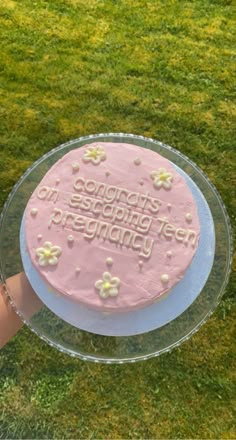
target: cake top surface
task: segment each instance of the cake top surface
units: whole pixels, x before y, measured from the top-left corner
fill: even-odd
[[[130,144],[96,142],[71,151],[63,156],[45,175],[33,193],[26,207],[25,220],[26,244],[32,263],[51,289],[87,307],[103,311],[122,312],[143,307],[154,302],[171,289],[184,275],[197,249],[200,230],[197,208],[191,192],[184,179],[169,161],[155,152]]]

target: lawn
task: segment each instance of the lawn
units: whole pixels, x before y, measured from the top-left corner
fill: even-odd
[[[234,134],[236,116],[235,93],[235,8],[231,0],[197,0],[193,1],[163,0],[1,0],[0,20],[1,32],[1,137],[0,160],[0,208],[21,175],[40,156],[63,142],[88,134],[114,132],[133,133],[155,138],[176,148],[189,157],[206,173],[218,190],[225,204],[233,227],[235,223],[236,150]],[[212,317],[190,340],[168,354],[137,364],[115,365],[94,364],[71,358],[46,345],[25,327],[0,351],[0,439],[56,439],[60,438],[151,439],[235,439],[235,372],[236,354],[234,328],[236,313],[235,299],[236,281],[235,273],[236,259],[234,255],[232,275],[223,299]]]

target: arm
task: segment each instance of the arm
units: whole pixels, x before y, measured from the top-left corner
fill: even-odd
[[[35,313],[39,311],[43,304],[36,295],[29,283],[24,273],[23,272],[12,277],[7,279],[6,283],[7,289],[10,293],[11,298],[16,305],[19,310],[24,310],[24,316],[27,320],[31,318]],[[4,291],[4,286],[0,284],[0,348],[2,348],[18,331],[23,325],[23,323],[11,306],[7,297]]]

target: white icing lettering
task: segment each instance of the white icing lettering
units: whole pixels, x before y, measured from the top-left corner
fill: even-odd
[[[123,196],[123,202],[125,203],[127,196],[127,194],[130,192],[127,190],[118,188],[116,199],[117,202],[120,202],[123,194],[124,198]]]
[[[85,210],[86,211],[90,211],[91,207],[91,205],[92,199],[91,199],[87,197],[82,199],[81,209]]]
[[[116,207],[115,210],[115,214],[113,220],[114,221],[119,220],[117,221],[122,221],[124,217],[125,211],[125,209],[124,208]]]
[[[146,209],[155,214],[158,212],[162,203],[159,199],[153,198],[149,195],[149,191],[145,194],[141,194],[137,192],[130,192],[129,190],[112,185],[108,185],[104,183],[89,179],[87,180],[82,177],[78,177],[75,181],[73,186],[76,191],[88,193],[88,194],[103,198],[104,202],[111,203],[116,202],[120,202],[125,204],[129,206],[136,207],[140,209]]]
[[[144,237],[143,246],[142,252],[139,253],[139,256],[144,256],[142,257],[148,258],[150,257],[152,252],[154,241],[151,239],[147,237]]]
[[[186,245],[189,241],[191,243],[192,247],[195,247],[197,236],[196,232],[190,229],[186,230],[181,228],[176,228],[174,225],[168,224],[168,220],[164,218],[158,218],[157,220],[161,221],[161,226],[158,232],[159,235],[163,234],[166,237],[171,237],[174,235],[175,239],[179,242],[183,241]]]
[[[177,230],[176,228],[175,237],[177,241],[183,241],[184,238],[186,234],[186,230],[179,228]]]
[[[55,208],[54,209],[51,216],[50,215],[49,223],[48,223],[50,227],[52,223],[57,224],[59,224],[60,223],[62,219],[63,211],[61,209]]]
[[[139,216],[140,215],[136,212],[131,212],[131,213],[127,221],[127,222],[129,225],[134,224],[136,227],[138,222]]]
[[[106,204],[103,209],[103,216],[106,218],[112,218],[114,208],[115,207],[109,204]]]
[[[91,239],[95,239],[94,238],[96,234],[97,228],[97,221],[95,220],[88,220],[86,223],[86,228],[84,233],[84,237]]]
[[[123,244],[128,247],[130,246],[130,244],[132,237],[133,231],[130,231],[132,230],[122,228],[122,230],[120,240],[120,244],[123,245]]]
[[[59,195],[59,190],[57,189],[50,188],[50,190],[47,195],[46,198],[49,201],[54,201],[55,204],[57,200]]]
[[[140,232],[144,233],[148,233],[150,229],[152,222],[152,217],[145,215],[141,215],[143,216],[139,216],[139,221],[137,226],[137,230]]]
[[[184,242],[185,243],[186,243],[192,239],[192,242],[191,243],[192,247],[195,247],[196,241],[197,236],[195,231],[191,230],[187,230],[187,234],[185,239]]]
[[[143,236],[139,234],[135,233],[137,234],[134,234],[132,241],[132,248],[136,250],[140,250],[142,246],[143,238]],[[139,244],[135,243],[139,240],[141,240],[141,244]]]
[[[142,209],[145,209],[146,204],[149,199],[149,193],[148,191],[145,195],[141,195],[140,200],[141,198],[142,203],[143,202],[140,206]]]
[[[158,212],[160,207],[161,203],[159,200],[155,199],[152,199],[152,197],[149,204],[149,208],[148,208],[151,212],[155,214],[156,213]]]
[[[129,215],[130,217],[131,212],[132,212],[130,208],[125,208],[125,215],[123,220],[125,224],[127,222]]]
[[[174,226],[171,224],[165,224],[164,228],[163,229],[163,233],[165,237],[172,237],[176,229],[175,226]]]
[[[85,180],[85,184],[84,187],[87,192],[91,194],[94,193],[95,189],[96,191],[96,182],[93,180],[87,180],[86,182]]]
[[[112,226],[109,232],[109,240],[112,242],[118,243],[120,239],[121,228],[117,226]]]
[[[108,227],[111,226],[107,223],[103,222],[99,222],[98,224],[97,237],[100,238],[100,237],[104,239],[104,241],[107,235]]]
[[[104,183],[101,183],[97,182],[97,186],[95,194],[98,196],[103,197],[104,197],[104,193],[106,186]]]
[[[37,192],[37,196],[39,199],[43,200],[47,197],[48,191],[49,193],[50,188],[46,186],[43,186],[42,188],[41,186]]]
[[[133,193],[129,193],[127,197],[127,204],[132,206],[137,207],[138,203],[138,200],[139,194],[134,192]]]
[[[85,223],[85,218],[82,216],[76,216],[73,221],[72,225],[72,229],[74,230],[83,232],[84,231]]]
[[[72,194],[72,195],[69,202],[69,206],[73,207],[74,208],[79,208],[82,197],[81,195],[76,194]]]
[[[75,190],[80,192],[83,191],[84,187],[85,180],[83,179],[85,178],[79,177],[78,177],[74,183],[74,185],[73,186]]]
[[[49,229],[53,225],[61,225],[63,228],[82,233],[85,239],[93,240],[95,239],[108,240],[112,243],[123,246],[138,252],[139,257],[150,258],[153,249],[155,234],[159,235],[166,239],[174,238],[178,243],[182,242],[195,246],[197,238],[197,234],[194,230],[181,228],[170,223],[168,218],[155,216],[159,211],[162,205],[161,200],[150,196],[149,192],[142,194],[112,185],[110,185],[90,179],[86,179],[82,177],[78,177],[74,182],[73,186],[76,193],[64,192],[47,186],[43,186],[38,189],[37,196],[43,203],[52,202],[56,203],[59,198],[64,204],[69,206],[72,211],[78,210],[78,213],[54,208],[50,215],[49,222]],[[71,236],[67,236],[68,243],[72,243]],[[150,232],[151,236],[147,236]]]
[[[63,217],[62,224],[65,228],[70,228],[68,227],[72,225],[72,221],[73,221],[75,217],[76,219],[76,214],[70,213],[72,212],[65,211],[65,213]],[[71,223],[67,224],[68,220],[69,222],[71,219]]]
[[[161,222],[161,225],[159,230],[158,231],[159,236],[162,232],[164,225],[168,223],[168,220],[165,218],[158,218],[157,220]]]
[[[106,202],[110,202],[111,203],[115,200],[117,192],[117,187],[113,186],[108,186],[110,187],[107,187],[104,195],[104,199]]]
[[[98,200],[93,200],[91,211],[96,215],[96,214],[100,214],[103,206],[102,202]],[[98,206],[100,206],[100,209],[97,209]]]

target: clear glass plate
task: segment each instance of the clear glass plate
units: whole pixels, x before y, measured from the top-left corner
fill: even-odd
[[[216,190],[208,179],[196,165],[183,155],[169,146],[154,140],[130,134],[116,134],[111,133],[87,136],[77,139],[62,145],[43,156],[29,168],[16,184],[5,203],[0,219],[0,274],[6,288],[6,293],[13,307],[24,322],[42,339],[59,350],[66,353],[79,358],[96,362],[115,363],[134,362],[140,360],[144,360],[170,350],[186,340],[204,324],[218,304],[223,293],[229,277],[232,255],[232,245],[229,219],[221,199]],[[79,329],[69,324],[60,318],[44,305],[37,313],[30,317],[24,303],[13,294],[8,278],[23,271],[23,266],[21,258],[19,237],[22,218],[27,203],[32,193],[50,167],[69,151],[95,141],[131,143],[157,152],[171,161],[188,174],[198,187],[208,204],[212,215],[215,231],[215,253],[213,265],[205,286],[194,302],[180,316],[163,326],[149,332],[133,336],[102,336]]]

